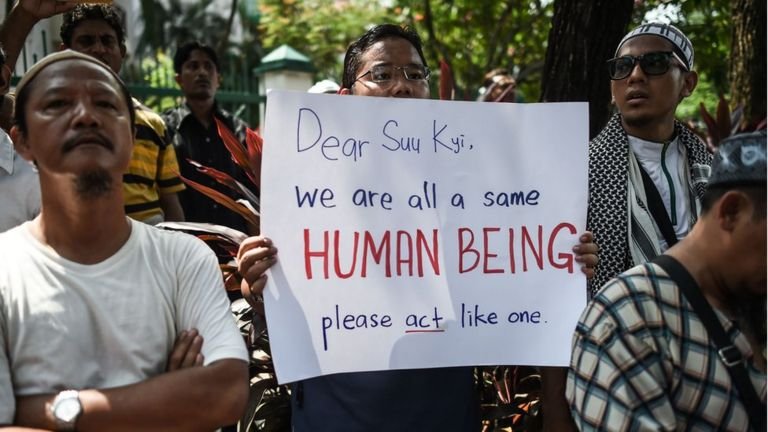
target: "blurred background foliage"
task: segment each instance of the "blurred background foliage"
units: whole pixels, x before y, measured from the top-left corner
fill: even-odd
[[[217,46],[225,59],[235,58],[246,63],[248,69],[256,68],[264,54],[283,44],[287,44],[308,56],[317,68],[317,80],[329,78],[339,82],[346,46],[368,28],[378,23],[391,22],[412,26],[423,37],[428,64],[437,72],[440,58],[452,68],[456,99],[474,100],[485,73],[494,68],[505,68],[517,77],[519,93],[525,102],[539,101],[542,75],[555,3],[568,0],[276,0],[220,0],[216,2],[187,0],[140,0],[146,27],[139,47],[141,53],[170,52],[181,41],[198,38]],[[734,10],[744,0],[634,0],[632,17],[626,28],[652,20],[661,20],[678,26],[691,38],[696,52],[696,68],[700,75],[699,88],[679,107],[678,117],[699,120],[699,103],[713,111],[721,94],[730,100],[729,63],[731,59],[731,40],[734,27]],[[758,55],[765,62],[764,44]]]

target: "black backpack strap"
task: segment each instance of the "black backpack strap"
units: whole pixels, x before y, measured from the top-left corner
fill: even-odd
[[[704,325],[716,348],[719,356],[729,373],[747,412],[752,430],[761,432],[766,431],[766,404],[761,401],[753,385],[746,367],[746,362],[738,348],[732,344],[714,311],[700,290],[696,282],[688,271],[675,259],[668,255],[660,255],[652,261],[663,269],[674,280],[689,303]]]
[[[648,174],[642,166],[638,163],[639,168],[643,182],[649,211],[653,217],[669,247],[674,246],[678,241],[669,215],[666,210],[659,192],[657,188]],[[671,211],[676,211],[676,209],[671,209]]]

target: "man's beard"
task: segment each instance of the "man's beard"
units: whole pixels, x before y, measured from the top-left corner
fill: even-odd
[[[77,176],[74,181],[77,195],[84,200],[94,200],[108,195],[113,189],[113,181],[108,171],[101,169],[96,169],[84,173]]]

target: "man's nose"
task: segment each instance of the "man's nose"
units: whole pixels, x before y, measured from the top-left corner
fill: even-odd
[[[634,65],[633,65],[630,73],[628,77],[628,82],[641,80],[645,80],[647,77],[640,64],[640,60],[636,60]]]
[[[95,40],[90,46],[88,50],[90,53],[97,54],[102,54],[106,52],[106,49],[104,45],[100,40]]]
[[[99,118],[92,103],[80,100],[73,108],[74,109],[73,120],[73,126],[76,127],[88,127],[87,128],[99,126],[100,122]]]
[[[410,80],[407,80],[403,71],[399,70],[394,73],[391,81],[391,85],[389,90],[390,96],[405,96],[410,97],[413,93],[413,86],[415,82]]]

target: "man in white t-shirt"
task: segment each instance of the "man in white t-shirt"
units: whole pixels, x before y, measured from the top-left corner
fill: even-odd
[[[43,59],[26,73],[17,87],[16,125],[10,133],[20,155],[38,166],[42,196],[41,214],[35,219],[0,235],[0,423],[47,430],[208,431],[238,421],[248,399],[247,351],[231,314],[215,256],[202,242],[185,234],[165,232],[131,220],[124,213],[121,181],[132,152],[133,105],[125,85],[111,69],[91,56],[64,50]]]

